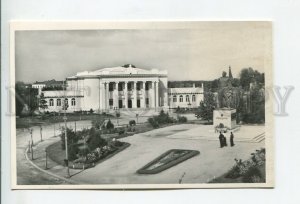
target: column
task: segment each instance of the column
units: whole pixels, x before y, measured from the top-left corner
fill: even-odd
[[[159,83],[157,80],[155,83],[155,94],[156,102],[155,107],[159,107],[159,90],[158,89]]]
[[[104,83],[103,84],[100,80],[99,87],[100,96],[99,99],[100,97],[99,101],[100,105],[100,109],[103,110],[104,108],[104,95],[105,97],[104,93],[104,89],[105,91],[104,86],[105,86]]]
[[[153,81],[151,81],[151,91],[149,91],[150,97],[151,102],[150,107],[154,108],[155,106],[155,82]]]
[[[104,84],[104,107],[105,111],[107,108],[108,94],[108,84],[106,81]]]
[[[128,96],[127,83],[129,82],[124,82],[124,90],[123,88],[124,94],[124,99],[125,97],[124,102],[124,104],[123,104],[126,109],[128,106]]]
[[[137,89],[136,91],[137,86],[137,82],[135,81],[133,81],[132,94],[133,97],[132,102],[132,108],[137,108]]]
[[[119,82],[115,82],[115,87],[113,93],[113,107],[116,108],[117,107],[118,109],[118,102],[119,98],[118,93],[118,86]]]
[[[141,108],[145,108],[146,104],[145,106],[146,97],[145,86],[145,81],[142,81],[141,85],[141,89],[140,92],[141,90],[140,101],[140,106]]]

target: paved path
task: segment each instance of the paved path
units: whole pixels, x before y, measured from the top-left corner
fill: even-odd
[[[65,181],[49,175],[49,174],[44,173],[32,166],[26,159],[25,155],[25,151],[31,138],[28,129],[17,129],[16,134],[17,140],[16,138],[17,154],[16,153],[17,161],[17,184],[21,185],[34,184],[44,184],[48,185],[57,184],[67,184]],[[39,148],[39,152],[36,151],[36,147],[43,145],[48,142],[51,137],[60,133],[59,126],[64,124],[62,123],[55,123],[57,124],[45,125],[42,126],[42,137],[44,141],[40,144],[40,127],[36,126],[32,127],[33,131],[33,140],[35,144],[34,153],[34,161],[40,161],[40,168],[45,166],[40,160],[44,155],[44,147]],[[76,125],[78,129],[91,126],[91,121],[77,121]],[[68,122],[68,127],[75,126],[75,122]]]
[[[181,132],[183,136],[186,131],[199,131],[199,125],[187,124],[182,125],[177,125],[151,131],[122,139],[122,141],[129,142],[131,146],[108,160],[93,168],[89,169],[71,178],[75,181],[86,184],[165,184],[178,183],[180,177],[185,173],[182,183],[204,183],[213,178],[219,176],[229,170],[234,163],[234,158],[242,159],[244,160],[249,158],[251,153],[264,146],[264,142],[256,143],[244,143],[236,142],[236,146],[233,147],[219,148],[219,141],[214,141],[183,139],[174,139],[167,137],[173,134],[177,134]],[[140,175],[136,173],[137,170],[166,151],[174,148],[200,150],[200,155],[194,157],[169,169],[154,175]]]

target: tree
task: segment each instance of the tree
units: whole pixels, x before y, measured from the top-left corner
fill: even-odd
[[[44,95],[45,94],[41,93],[39,103],[39,108],[44,110],[48,107],[47,102],[45,99]]]
[[[37,109],[38,105],[37,97],[38,93],[38,90],[31,87],[23,82],[17,82],[15,86],[15,92],[16,110],[16,115],[21,115],[23,110],[25,106],[28,107],[29,114],[31,114]]]
[[[264,73],[261,73],[254,69],[250,67],[251,68],[245,68],[241,70],[240,77],[240,84],[244,90],[249,90],[250,88],[250,83],[252,82],[256,82],[261,84],[264,85]]]
[[[204,101],[201,101],[198,109],[195,114],[196,117],[198,118],[202,118],[203,120],[207,120],[209,123],[213,118],[213,111],[216,107],[216,103],[215,98],[212,92],[207,92],[204,97]]]
[[[106,129],[111,130],[109,129],[114,129],[114,125],[111,121],[110,118],[106,125]]]
[[[233,78],[231,70],[231,67],[229,65],[229,78],[233,79],[231,78]]]
[[[223,71],[222,73],[222,77],[226,77],[227,75],[226,71]]]

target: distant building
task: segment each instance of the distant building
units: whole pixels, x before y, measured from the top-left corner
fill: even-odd
[[[51,80],[39,82],[37,80],[36,82],[32,84],[32,88],[34,88],[38,89],[38,93],[39,95],[43,92],[41,91],[45,89],[52,90],[61,90],[63,86],[63,81],[57,81],[53,79]]]
[[[201,101],[203,101],[204,97],[204,87],[202,82],[201,87],[196,87],[194,83],[192,87],[171,88],[168,89],[169,100],[169,104],[170,108],[194,108],[198,107]]]

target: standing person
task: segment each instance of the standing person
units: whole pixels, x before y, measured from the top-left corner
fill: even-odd
[[[234,142],[234,136],[232,132],[231,131],[230,138],[230,143],[231,147],[235,145]]]
[[[224,145],[223,140],[224,135],[223,137],[222,132],[220,132],[219,138],[220,144],[220,148],[223,148],[223,143]]]

